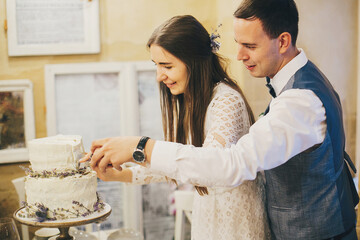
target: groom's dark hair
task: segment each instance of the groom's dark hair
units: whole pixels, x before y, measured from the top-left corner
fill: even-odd
[[[233,17],[250,20],[254,19],[258,19],[262,22],[263,29],[268,36],[272,39],[277,38],[281,33],[286,32],[290,33],[292,40],[292,45],[295,46],[298,33],[298,22],[299,20],[298,11],[294,0],[243,0],[243,1],[235,12]]]

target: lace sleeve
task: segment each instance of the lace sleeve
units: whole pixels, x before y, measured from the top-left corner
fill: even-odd
[[[248,132],[250,125],[247,111],[245,103],[239,93],[228,92],[215,97],[212,101],[208,111],[209,116],[206,119],[206,125],[208,126],[206,134],[206,138],[204,142],[204,147],[210,146],[213,147],[227,148],[236,143],[239,139],[242,136]]]
[[[162,175],[154,173],[148,168],[137,165],[128,168],[132,173],[132,184],[145,184],[161,182],[166,182],[169,180],[163,175]]]

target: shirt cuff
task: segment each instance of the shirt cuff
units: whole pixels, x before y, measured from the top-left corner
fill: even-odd
[[[156,141],[151,155],[151,160],[150,169],[156,171],[161,172],[168,175],[173,175],[176,171],[176,165],[175,163],[176,159],[176,155],[177,149],[179,144],[177,143],[161,141]]]

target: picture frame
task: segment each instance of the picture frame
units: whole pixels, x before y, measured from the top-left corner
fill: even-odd
[[[47,135],[52,136],[58,134],[78,134],[83,136],[85,149],[89,148],[92,142],[87,139],[92,139],[112,136],[134,134],[137,130],[137,126],[135,122],[137,111],[137,102],[133,100],[132,93],[136,91],[136,85],[129,80],[127,67],[124,63],[114,62],[94,62],[90,63],[56,64],[49,64],[45,65],[45,86]],[[88,129],[94,129],[99,132],[101,131],[104,133],[92,134],[88,133]],[[97,126],[100,121],[104,124]],[[97,116],[97,114],[102,114],[102,116]]]
[[[19,162],[24,162],[28,161],[28,153],[27,142],[35,137],[34,105],[33,100],[33,85],[31,81],[27,79],[20,79],[18,80],[1,80],[0,83],[0,164]]]
[[[92,141],[100,138],[123,135],[140,135],[139,118],[140,112],[137,73],[144,71],[156,71],[155,65],[149,62],[101,62],[45,65],[45,87],[47,130],[48,136],[59,134],[82,135],[85,150],[89,150]],[[143,232],[141,186],[129,185],[117,182],[109,183],[98,182],[99,192],[115,195],[107,199],[117,199],[111,205],[122,206],[115,209],[107,221],[103,223],[104,228],[109,228],[117,227],[119,220],[123,221],[123,227],[132,228]],[[123,193],[120,204],[119,190]]]
[[[8,56],[50,55],[83,54],[95,54],[100,52],[99,4],[99,0],[64,0],[60,1],[54,0],[6,0],[7,25],[8,47]]]

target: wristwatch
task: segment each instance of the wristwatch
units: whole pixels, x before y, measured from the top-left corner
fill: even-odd
[[[150,138],[145,136],[142,136],[138,144],[133,153],[133,157],[134,161],[138,163],[142,163],[145,162],[145,155],[144,150],[146,143]]]

